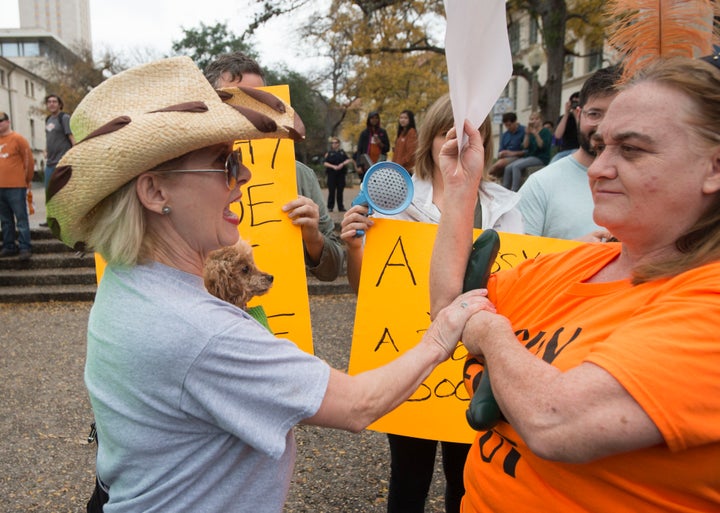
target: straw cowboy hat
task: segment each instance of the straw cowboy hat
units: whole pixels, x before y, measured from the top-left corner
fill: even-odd
[[[71,119],[72,130],[78,143],[63,156],[50,181],[47,192],[47,209],[48,223],[55,236],[71,247],[84,249],[89,228],[93,226],[95,207],[105,198],[142,173],[162,163],[203,147],[230,141],[266,138],[290,138],[296,140],[304,138],[305,128],[292,108],[274,95],[251,88],[235,88],[215,91],[189,57],[178,57],[158,61],[127,70],[106,80],[89,93],[76,108]]]

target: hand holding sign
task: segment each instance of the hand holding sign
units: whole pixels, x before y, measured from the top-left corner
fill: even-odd
[[[392,215],[400,213],[408,207],[412,201],[414,189],[410,174],[401,166],[393,162],[384,161],[375,164],[369,168],[364,177],[359,194],[352,202],[352,206],[361,205],[368,205],[368,210],[367,214],[370,215],[375,211],[385,215]],[[357,230],[355,237],[361,237],[365,234],[364,230]]]

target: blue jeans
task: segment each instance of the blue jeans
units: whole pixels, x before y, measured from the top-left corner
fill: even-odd
[[[46,192],[48,187],[48,186],[51,176],[53,173],[56,167],[56,165],[46,165],[44,172],[44,185]]]
[[[29,219],[27,205],[27,188],[0,188],[0,227],[2,230],[3,242],[3,249],[11,251],[17,251],[16,240],[16,229],[18,233],[19,245],[19,250],[31,250]]]
[[[525,168],[533,166],[541,166],[545,164],[539,158],[532,156],[518,159],[506,166],[503,177],[503,185],[504,187],[513,191],[518,191],[521,185],[522,175]]]

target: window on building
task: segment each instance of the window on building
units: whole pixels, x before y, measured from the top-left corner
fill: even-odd
[[[22,50],[23,56],[28,57],[36,57],[40,55],[40,49],[39,42],[23,42],[22,45]]]
[[[574,74],[574,55],[565,55],[563,75],[564,79],[569,79],[573,78]]]
[[[518,106],[517,97],[517,78],[513,77],[508,84],[508,95],[512,100],[516,111]]]
[[[508,34],[511,53],[514,54],[518,53],[520,50],[520,26],[518,22],[514,22],[509,25],[508,30]]]
[[[25,94],[26,96],[30,96],[30,82],[27,80],[25,80]]]
[[[38,147],[37,146],[35,142],[36,133],[35,128],[35,121],[34,119],[30,119],[30,144],[32,148]]]
[[[532,82],[530,82],[527,87],[526,104],[527,108],[532,108],[533,103],[532,90]]]
[[[500,96],[501,97],[510,97],[510,82],[508,82]]]
[[[532,45],[538,43],[538,25],[537,18],[531,18],[529,28],[529,44]]]
[[[16,57],[20,56],[19,51],[19,46],[17,42],[3,42],[0,46],[0,55],[7,57]]]
[[[596,71],[602,67],[603,57],[603,51],[602,47],[592,49],[590,54],[587,60],[587,72],[590,73]]]
[[[34,82],[31,82],[30,85],[30,96],[33,98],[35,98]]]
[[[5,71],[0,69],[0,85],[1,87],[5,87],[6,86],[6,82]]]

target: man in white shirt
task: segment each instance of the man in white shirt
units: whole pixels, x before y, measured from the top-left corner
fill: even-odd
[[[519,207],[524,219],[526,234],[564,239],[581,239],[591,241],[597,241],[609,238],[611,234],[594,223],[592,216],[594,207],[586,170],[595,158],[590,145],[590,141],[611,102],[617,94],[615,85],[620,75],[620,70],[615,67],[600,69],[586,80],[581,90],[576,115],[578,122],[578,136],[580,147],[572,154],[551,163],[542,169],[530,175],[519,191],[521,197]]]

